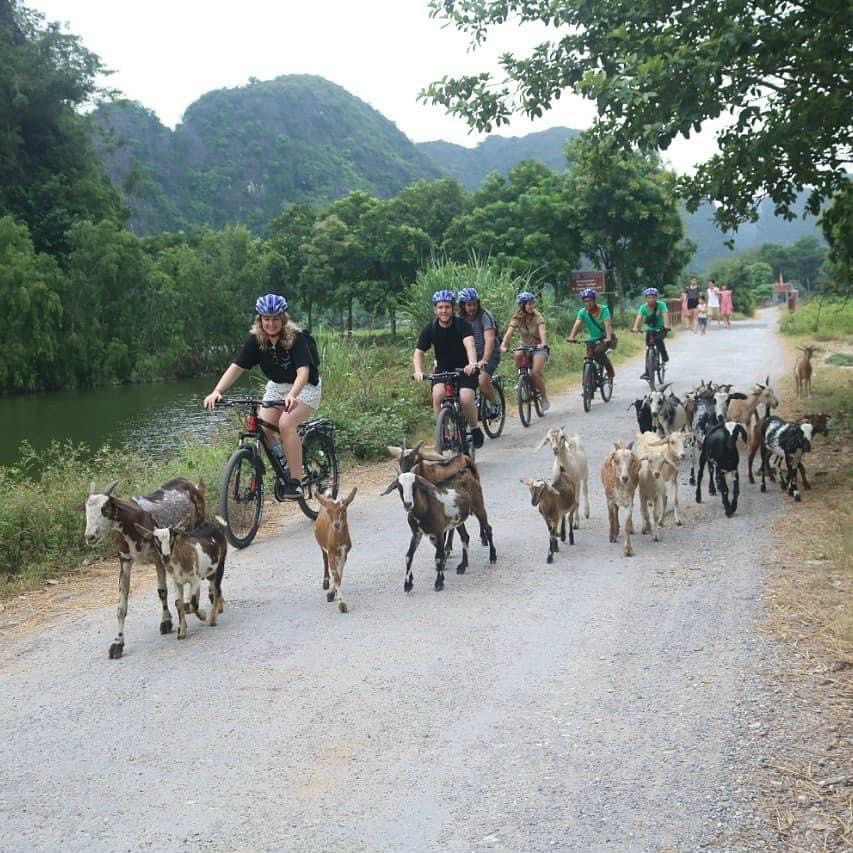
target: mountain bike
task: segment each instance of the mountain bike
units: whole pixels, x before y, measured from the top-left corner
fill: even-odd
[[[435,436],[435,447],[438,452],[450,451],[468,454],[473,461],[475,454],[473,438],[470,434],[459,396],[459,377],[465,373],[460,369],[452,371],[438,372],[431,374],[423,374],[423,381],[442,383],[444,387],[444,393],[436,421]]]
[[[263,423],[258,414],[259,408],[270,408],[279,404],[247,397],[221,399],[218,405],[245,409],[245,425],[239,436],[238,445],[226,464],[221,478],[219,512],[225,522],[225,535],[235,548],[244,548],[252,542],[260,525],[264,501],[265,457],[275,476],[273,494],[277,501],[286,501],[285,485],[290,479],[288,464],[283,454],[279,457],[271,448],[271,443],[277,447],[277,430]],[[325,418],[314,418],[299,425],[297,429],[302,443],[304,476],[301,481],[303,495],[297,499],[301,510],[310,519],[316,519],[320,506],[317,495],[326,493],[336,498],[340,482],[340,470],[334,442],[332,422]],[[270,435],[264,436],[265,428]]]
[[[499,437],[502,432],[505,423],[506,411],[505,393],[503,387],[503,377],[495,374],[492,378],[492,383],[495,391],[496,401],[491,401],[482,394],[478,385],[475,400],[479,419],[482,423],[485,433],[492,439]]]
[[[664,384],[666,365],[662,358],[657,343],[665,338],[669,330],[667,327],[662,330],[645,332],[646,336],[645,369],[646,379],[652,392],[656,389],[656,380],[659,387]]]
[[[534,347],[521,346],[513,350],[514,358],[518,373],[517,390],[517,395],[519,415],[522,423],[525,427],[529,427],[531,420],[531,407],[535,408],[536,413],[540,418],[545,414],[542,405],[542,398],[533,380],[531,370]]]
[[[594,347],[597,342],[579,341],[568,341],[572,343],[584,344],[586,348],[586,354],[584,358],[582,369],[582,395],[584,411],[588,413],[596,390],[600,392],[602,400],[606,403],[612,398],[613,379],[607,375],[605,368],[594,357]]]

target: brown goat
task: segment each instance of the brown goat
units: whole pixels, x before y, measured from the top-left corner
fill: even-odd
[[[604,486],[607,501],[610,529],[610,542],[617,542],[619,529],[619,512],[620,506],[626,510],[624,526],[624,556],[634,556],[630,538],[633,531],[632,517],[635,491],[637,490],[640,463],[632,448],[633,443],[627,445],[622,442],[617,442],[605,458],[601,471],[601,479]]]
[[[569,518],[569,544],[574,546],[574,534],[573,519],[578,513],[578,492],[574,480],[561,468],[551,480],[526,478],[521,480],[522,484],[528,486],[531,496],[531,504],[537,508],[545,521],[549,534],[549,548],[546,563],[554,563],[554,553],[559,551],[557,540],[558,534],[562,541],[566,542],[566,518]]]
[[[797,358],[794,367],[794,375],[796,386],[796,393],[798,397],[807,397],[811,396],[811,388],[812,370],[811,359],[816,349],[815,345],[804,345],[796,348],[802,353]]]
[[[341,592],[343,573],[348,554],[352,547],[347,518],[347,509],[355,496],[358,489],[354,487],[346,498],[333,499],[321,494],[316,495],[321,507],[314,526],[314,534],[322,552],[324,568],[323,589],[327,591],[327,602],[338,600],[338,609],[342,614],[349,611]]]

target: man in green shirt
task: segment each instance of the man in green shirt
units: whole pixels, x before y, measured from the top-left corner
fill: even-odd
[[[580,292],[584,307],[579,310],[568,340],[573,341],[583,325],[588,335],[586,340],[588,353],[603,366],[608,377],[612,380],[616,374],[612,364],[606,353],[612,342],[612,327],[610,314],[607,306],[598,306],[597,301],[597,292],[591,287]]]
[[[644,290],[643,294],[646,298],[646,303],[641,306],[635,319],[632,330],[639,333],[641,323],[646,334],[646,346],[656,341],[663,363],[667,363],[669,359],[664,340],[665,335],[668,330],[668,314],[666,303],[658,304],[658,290],[652,286]],[[648,376],[645,372],[641,375],[642,379],[647,380]]]

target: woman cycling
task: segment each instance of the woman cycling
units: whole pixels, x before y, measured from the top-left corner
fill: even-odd
[[[520,333],[522,345],[534,348],[531,375],[534,383],[541,397],[543,413],[550,409],[550,403],[547,397],[543,374],[545,364],[550,352],[547,342],[547,336],[544,317],[535,307],[535,294],[523,290],[516,298],[518,307],[509,324],[501,344],[501,352],[506,352],[508,344],[517,329]]]
[[[646,334],[646,346],[656,342],[663,363],[670,361],[664,342],[664,337],[668,328],[668,313],[665,302],[662,308],[658,302],[659,291],[653,287],[644,289],[643,294],[646,299],[646,303],[640,307],[631,331],[639,332],[641,323]],[[645,371],[640,377],[645,380],[650,379]]]
[[[301,481],[303,474],[302,447],[297,428],[321,402],[322,384],[312,360],[308,346],[298,327],[288,318],[286,298],[275,294],[268,294],[258,298],[255,304],[255,318],[248,337],[232,362],[219,379],[212,393],[204,399],[204,407],[212,411],[222,395],[246,370],[258,365],[268,380],[263,399],[277,405],[262,410],[261,419],[273,429],[278,429],[292,478],[283,491],[288,497],[297,498],[302,496]]]
[[[580,296],[585,306],[578,311],[576,320],[568,337],[568,341],[575,341],[576,336],[583,325],[586,329],[588,336],[586,340],[588,353],[603,366],[608,377],[612,380],[616,374],[607,353],[612,341],[612,328],[610,312],[608,306],[598,306],[596,289],[588,288],[581,291]]]

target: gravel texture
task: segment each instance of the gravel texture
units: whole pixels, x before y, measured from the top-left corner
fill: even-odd
[[[613,399],[584,415],[577,392],[555,396],[551,412],[526,431],[515,417],[478,455],[499,560],[489,567],[486,549],[472,543],[471,566],[464,577],[448,571],[445,591],[434,593],[431,549],[425,541],[416,556],[414,592],[402,592],[408,529],[398,496],[380,497],[381,485],[363,486],[349,512],[354,545],[343,585],[350,612],[342,615],[324,599],[320,554],[306,519],[287,518],[277,534],[229,556],[224,585],[226,608],[215,629],[191,620],[188,640],[158,634],[159,606],[153,591],[131,598],[123,660],[106,659],[116,625],[113,607],[92,610],[9,644],[0,660],[0,712],[6,734],[0,745],[0,851],[450,851],[773,851],[773,837],[758,835],[757,792],[749,780],[777,736],[768,724],[773,698],[762,686],[762,661],[772,643],[755,632],[770,537],[766,520],[786,505],[775,489],[763,495],[744,478],[736,517],[726,520],[718,496],[696,506],[684,472],[680,493],[684,528],[667,521],[659,544],[636,532],[633,559],[610,542],[598,467],[613,440],[632,437],[637,423],[625,406],[643,391],[637,362],[620,370]],[[712,327],[704,338],[684,333],[671,342],[672,378],[679,393],[703,378],[748,385],[783,368],[781,351],[766,314],[728,330]],[[549,472],[551,452],[531,450],[554,424],[581,434],[590,460],[591,517],[548,566],[546,529],[519,478]]]

